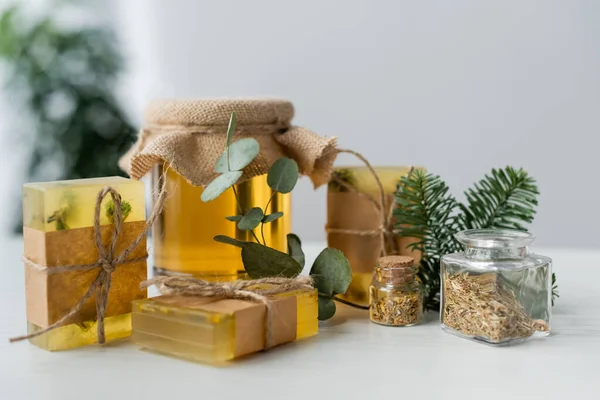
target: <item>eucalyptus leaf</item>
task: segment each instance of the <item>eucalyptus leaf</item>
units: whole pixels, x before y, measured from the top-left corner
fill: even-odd
[[[243,173],[240,171],[229,171],[231,172],[226,172],[216,178],[205,187],[201,195],[201,200],[206,203],[215,199],[224,192],[236,183]]]
[[[352,272],[349,262],[342,252],[338,250],[330,248],[325,248],[316,259],[311,269],[310,275],[314,277],[315,281],[315,286],[319,292],[331,296],[337,294],[341,294],[345,293],[352,279]]]
[[[240,221],[243,217],[242,215],[236,215],[234,216],[230,216],[224,217],[228,220],[231,221],[236,222]]]
[[[269,223],[274,221],[282,217],[285,214],[282,212],[274,212],[276,213],[269,214],[264,217],[262,221],[264,223]]]
[[[235,133],[236,124],[237,120],[237,116],[235,112],[232,112],[230,118],[228,126],[226,142],[226,147],[229,147],[231,143],[233,137]]]
[[[249,210],[241,219],[238,223],[238,229],[243,230],[251,230],[257,227],[261,222],[264,216],[262,209],[258,207],[254,207]]]
[[[236,239],[223,235],[217,235],[212,239],[218,242],[228,244],[242,248],[249,242],[240,241]]]
[[[318,320],[324,321],[329,319],[333,317],[336,311],[336,304],[332,299],[320,296],[319,295],[318,302]]]
[[[281,193],[288,193],[292,191],[296,184],[298,179],[298,167],[297,162],[289,158],[283,157],[274,162],[268,171],[267,180],[268,185],[274,190]]]
[[[242,248],[242,260],[246,271],[251,279],[258,279],[266,277],[280,277],[293,278],[300,274],[302,268],[300,264],[290,256],[286,254],[273,249],[258,243],[248,242]]]
[[[260,149],[259,143],[253,138],[243,138],[230,144],[228,148],[221,154],[217,160],[214,168],[216,172],[240,171],[254,160],[259,153]],[[227,157],[229,157],[229,165],[228,161]]]
[[[287,234],[287,242],[288,254],[293,258],[304,268],[305,262],[305,256],[302,249],[301,244],[301,240],[297,235],[293,234]]]

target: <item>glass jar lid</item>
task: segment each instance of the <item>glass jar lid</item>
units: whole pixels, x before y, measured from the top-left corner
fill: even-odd
[[[455,237],[460,243],[467,247],[478,248],[523,248],[528,246],[535,241],[535,236],[530,233],[521,231],[506,229],[473,229],[462,231],[456,234]]]

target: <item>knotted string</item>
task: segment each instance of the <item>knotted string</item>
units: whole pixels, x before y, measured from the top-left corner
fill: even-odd
[[[155,285],[161,294],[194,297],[218,297],[252,301],[262,303],[266,306],[266,330],[265,348],[274,347],[272,300],[268,297],[277,294],[302,289],[313,289],[311,276],[301,276],[294,278],[287,278],[275,277],[250,280],[240,280],[232,282],[210,282],[188,277],[174,277],[161,276],[144,281],[139,285],[143,289]],[[267,285],[266,287],[260,285]]]
[[[108,299],[108,295],[112,281],[112,274],[119,265],[141,261],[147,259],[147,254],[141,257],[131,259],[127,258],[146,236],[155,221],[161,213],[164,205],[166,194],[166,188],[164,184],[160,191],[151,215],[147,220],[143,232],[123,251],[115,256],[115,251],[123,221],[123,216],[121,208],[121,195],[111,187],[106,187],[98,192],[96,201],[94,217],[94,240],[98,255],[97,262],[90,264],[83,264],[54,267],[39,264],[24,256],[22,258],[26,265],[49,275],[71,271],[86,271],[100,268],[99,273],[86,292],[69,312],[54,323],[39,331],[31,334],[11,338],[10,343],[34,338],[64,325],[83,308],[84,304],[95,295],[97,319],[97,341],[101,344],[106,342],[104,322]],[[100,217],[102,200],[110,194],[114,203],[114,220],[112,236],[107,247],[102,242]]]
[[[379,202],[368,194],[361,192],[352,185],[345,181],[335,172],[332,175],[332,180],[349,191],[357,194],[372,202],[375,208],[380,214],[381,223],[378,228],[369,230],[333,228],[326,226],[325,229],[327,233],[331,233],[346,234],[362,236],[375,236],[379,235],[381,238],[381,243],[380,256],[388,256],[387,248],[388,246],[393,249],[392,253],[397,255],[399,250],[396,242],[394,238],[393,214],[394,208],[386,203],[386,196],[380,179],[375,170],[366,158],[356,151],[344,149],[337,149],[337,153],[346,153],[354,155],[363,162],[372,175],[377,185],[379,197]],[[411,167],[409,174],[415,169]],[[389,207],[389,213],[385,213]]]

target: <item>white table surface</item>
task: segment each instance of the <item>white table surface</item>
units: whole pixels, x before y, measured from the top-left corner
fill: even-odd
[[[495,348],[458,338],[442,332],[439,327],[436,313],[429,313],[427,323],[412,328],[387,328],[370,323],[366,312],[338,306],[338,315],[322,325],[316,337],[276,348],[220,369],[141,351],[128,342],[105,346],[92,346],[69,351],[49,353],[25,342],[9,344],[8,337],[25,333],[25,319],[23,266],[19,260],[23,242],[18,238],[4,238],[0,243],[2,259],[0,286],[0,400],[38,399],[48,400],[143,399],[317,399],[375,399],[382,398],[401,399],[600,399],[600,251],[582,251],[550,249],[532,249],[554,259],[561,297],[553,310],[552,336],[511,347]],[[304,247],[310,261],[315,257],[322,245],[313,244]]]

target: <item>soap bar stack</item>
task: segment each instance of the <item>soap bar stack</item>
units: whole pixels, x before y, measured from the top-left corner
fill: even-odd
[[[318,331],[318,299],[316,290],[304,289],[278,294],[271,297],[272,317],[270,325],[266,323],[267,314],[265,304],[242,300],[201,297],[161,296],[145,300],[135,301],[133,307],[133,331],[132,340],[141,347],[162,353],[199,362],[218,364],[265,349],[266,328],[270,327],[274,346],[315,335]]]
[[[69,271],[57,273],[48,273],[52,268],[73,265],[93,264],[98,261],[98,252],[94,239],[94,215],[98,193],[108,185],[120,193],[122,200],[121,209],[124,220],[116,246],[116,256],[128,247],[145,230],[145,202],[143,182],[117,177],[89,179],[25,184],[23,190],[24,256],[34,264],[25,262],[26,293],[28,333],[33,333],[52,324],[68,313],[88,290],[98,275],[99,268],[86,271]],[[133,300],[146,298],[146,291],[139,288],[140,282],[146,278],[147,272],[146,260],[118,265],[113,273],[105,317],[106,340],[112,340],[131,335],[131,306]],[[92,344],[97,341],[95,296],[91,297],[68,324],[31,339],[31,343],[48,350],[60,350]],[[114,228],[114,203],[109,195],[103,200],[100,217],[102,241],[105,247],[111,241]],[[146,256],[146,242],[145,237],[130,254],[128,260]]]

